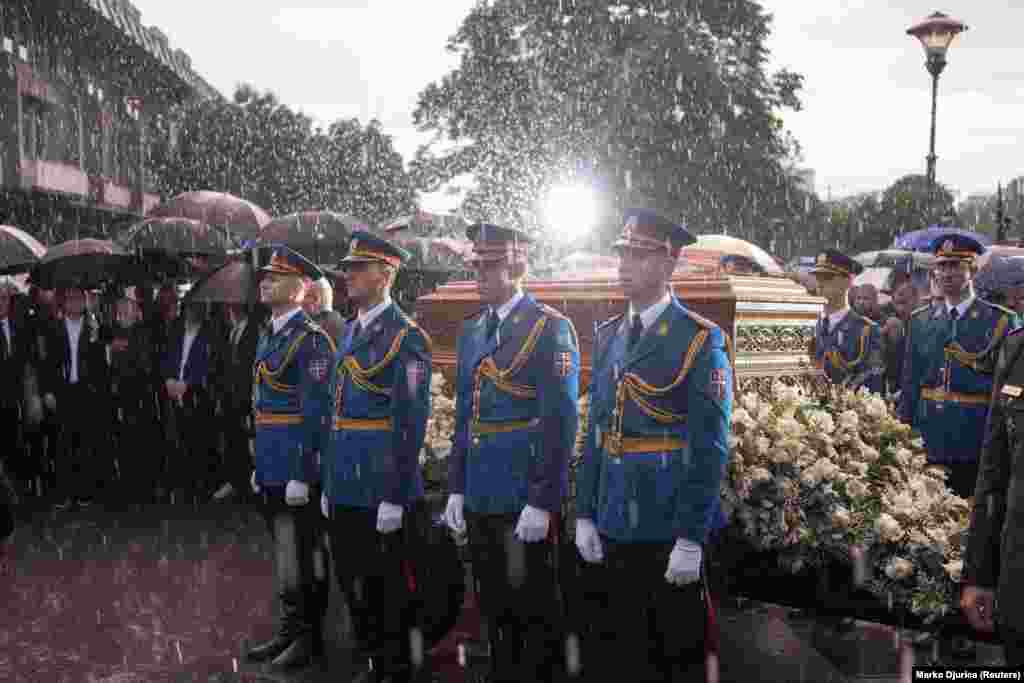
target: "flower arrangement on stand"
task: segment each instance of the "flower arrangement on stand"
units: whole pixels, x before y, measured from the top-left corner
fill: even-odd
[[[455,404],[454,389],[440,372],[433,372],[431,379],[431,412],[427,424],[424,445],[419,458],[426,487],[429,489],[445,491],[447,476],[447,459],[452,447],[451,437],[454,433],[455,419]]]
[[[928,466],[922,442],[895,417],[890,406],[878,395],[832,388],[814,396],[776,381],[767,397],[751,392],[739,396],[733,416],[732,455],[722,489],[723,503],[732,521],[756,550],[777,552],[781,564],[792,572],[838,560],[854,566],[854,573],[882,603],[905,608],[926,623],[943,616],[954,602],[962,560],[962,542],[968,522],[968,503],[946,489],[944,469]]]

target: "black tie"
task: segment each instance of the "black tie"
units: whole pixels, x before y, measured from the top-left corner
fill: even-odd
[[[827,338],[830,332],[829,317],[823,318],[823,323],[822,328],[823,338]]]
[[[958,318],[959,317],[958,313],[958,309],[955,307],[951,309],[950,310],[950,315],[951,319],[955,322]]]
[[[487,328],[487,339],[491,339],[496,335],[500,322],[499,317],[495,310],[491,309],[488,315]]]
[[[644,331],[643,325],[639,314],[634,314],[632,320],[628,342],[628,347],[631,351],[636,345]]]

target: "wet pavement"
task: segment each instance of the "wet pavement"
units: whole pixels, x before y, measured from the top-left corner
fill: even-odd
[[[205,506],[148,506],[143,509],[89,508],[55,512],[45,509],[24,512],[10,552],[10,572],[0,583],[0,681],[15,683],[107,683],[205,681],[287,681],[292,682],[347,681],[350,676],[345,609],[334,587],[327,622],[327,665],[294,674],[274,676],[241,660],[248,644],[272,637],[276,623],[270,542],[256,508],[231,503]],[[721,607],[720,681],[897,681],[912,658],[924,663],[931,646],[912,648],[893,629],[863,622],[839,630],[785,608],[748,602]],[[432,661],[439,680],[456,682],[462,679],[453,655],[454,634]],[[977,663],[999,663],[999,648],[979,645]],[[473,632],[471,609],[459,629],[463,634]]]

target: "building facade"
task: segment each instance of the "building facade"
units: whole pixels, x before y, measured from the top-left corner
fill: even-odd
[[[108,235],[112,228],[136,220],[159,201],[144,170],[148,146],[161,142],[146,136],[151,118],[163,115],[171,106],[195,98],[221,97],[216,91],[192,70],[188,55],[170,48],[162,31],[142,25],[139,11],[127,0],[5,0],[0,6],[0,222],[25,229],[49,245],[77,237]]]

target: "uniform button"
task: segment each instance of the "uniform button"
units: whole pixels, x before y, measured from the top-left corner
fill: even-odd
[[[479,437],[474,437],[473,440],[473,444],[474,446],[478,446],[480,445],[480,441]]]

